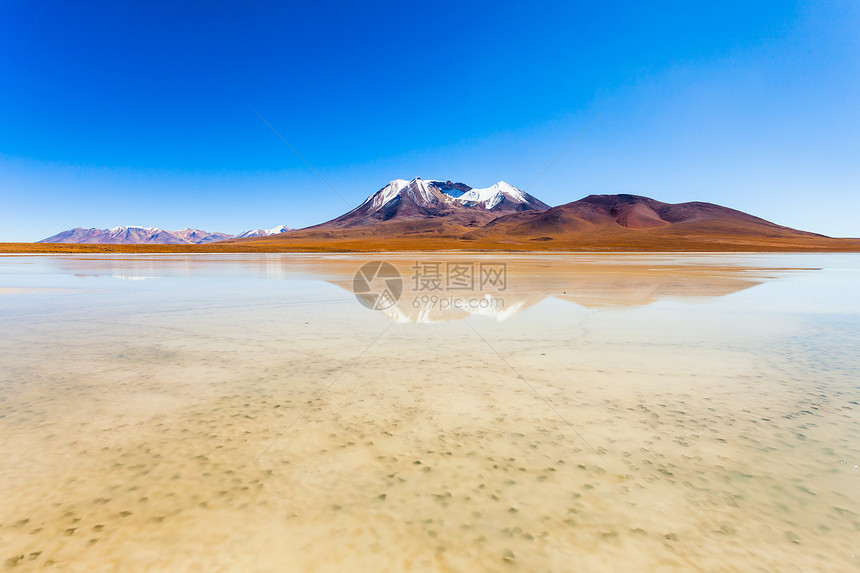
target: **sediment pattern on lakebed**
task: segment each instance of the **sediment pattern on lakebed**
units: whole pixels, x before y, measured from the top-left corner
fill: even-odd
[[[328,283],[192,276],[159,282],[83,279],[79,292],[66,280],[0,286],[55,289],[47,293],[11,291],[0,299],[0,310],[10,326],[3,338],[0,413],[1,566],[13,571],[267,571],[405,570],[424,571],[780,570],[817,571],[851,570],[859,565],[855,541],[860,529],[860,409],[856,377],[860,331],[856,306],[839,309],[838,301],[817,302],[809,312],[791,306],[823,274],[761,278],[762,286],[711,299],[666,300],[635,307],[589,308],[562,300],[547,300],[502,323],[483,316],[428,324],[400,324],[360,306],[345,290]]]

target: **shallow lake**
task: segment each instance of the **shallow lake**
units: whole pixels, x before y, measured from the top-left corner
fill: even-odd
[[[860,568],[860,255],[619,255],[384,254],[380,255],[170,255],[0,256],[0,570],[217,572],[222,571],[842,571]]]

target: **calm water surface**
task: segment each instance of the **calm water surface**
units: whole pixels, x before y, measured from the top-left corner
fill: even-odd
[[[386,256],[252,255],[0,256],[0,568],[15,571],[583,571],[859,571],[860,552],[860,255],[564,255],[516,256],[435,254]]]

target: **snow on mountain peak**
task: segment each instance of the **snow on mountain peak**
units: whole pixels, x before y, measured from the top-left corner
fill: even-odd
[[[514,186],[507,183],[503,181],[500,181],[493,186],[496,187],[503,193],[514,199],[518,202],[526,202],[526,197],[525,192]]]
[[[430,183],[419,178],[415,178],[405,189],[405,191],[417,204],[436,204],[440,201],[431,189]]]
[[[114,235],[127,232],[144,232],[150,234],[154,232],[160,231],[160,229],[153,227],[147,227],[137,226],[131,225],[133,226],[118,226],[111,228],[107,230],[108,233]]]
[[[412,182],[402,179],[396,179],[391,181],[379,191],[373,195],[372,195],[364,202],[371,201],[372,209],[377,210],[399,195],[402,190]]]
[[[258,237],[276,235],[290,230],[292,229],[284,225],[280,225],[271,229],[252,229],[241,232],[234,238],[243,238]]]
[[[525,193],[513,186],[503,181],[501,181],[487,188],[474,188],[457,197],[456,200],[463,204],[470,204],[476,206],[480,206],[488,210],[492,209],[506,199],[516,203],[526,203],[526,198]]]
[[[486,188],[473,188],[461,183],[454,184],[448,181],[416,177],[409,181],[402,179],[392,180],[384,187],[366,199],[362,206],[374,213],[392,201],[404,194],[419,205],[431,204],[436,205],[455,202],[468,207],[478,207],[488,210],[492,210],[505,200],[514,204],[526,204],[529,200],[527,195],[521,190],[503,181]]]

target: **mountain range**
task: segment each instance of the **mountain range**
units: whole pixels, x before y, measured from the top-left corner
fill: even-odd
[[[463,183],[416,178],[410,181],[397,179],[370,195],[361,205],[330,221],[277,236],[240,242],[244,248],[283,250],[381,251],[390,250],[619,250],[667,251],[808,250],[860,250],[860,240],[835,239],[782,226],[740,211],[706,202],[666,203],[633,194],[593,195],[554,207],[503,181],[487,188],[474,189]],[[223,243],[223,247],[241,244],[232,240]]]
[[[836,239],[783,226],[737,210],[706,202],[667,203],[634,194],[592,195],[554,208],[503,180],[487,188],[474,188],[462,182],[417,179],[394,179],[353,209],[329,221],[303,229],[289,230],[283,227],[269,230],[247,231],[237,236],[186,229],[173,232],[135,227],[120,227],[108,230],[74,229],[40,241],[54,243],[135,243],[196,244],[195,250],[236,251],[393,251],[417,250],[634,251],[860,251],[860,239]]]
[[[72,228],[37,242],[44,243],[110,244],[202,244],[236,238],[265,237],[289,231],[288,227],[283,225],[270,229],[258,229],[245,231],[237,235],[186,228],[176,231],[169,231],[154,227],[126,226],[119,226],[108,229],[84,228]]]

